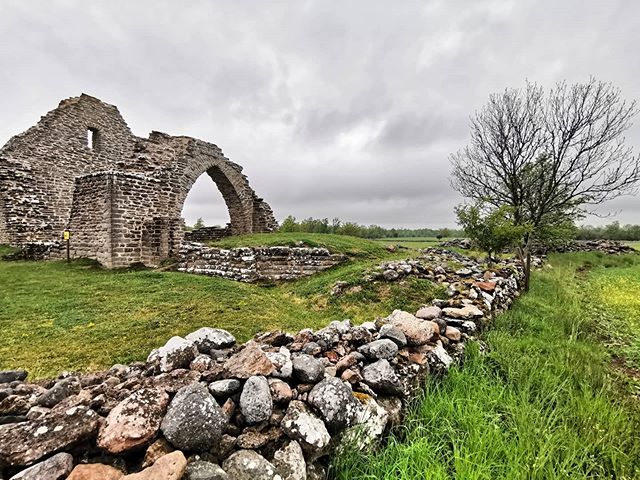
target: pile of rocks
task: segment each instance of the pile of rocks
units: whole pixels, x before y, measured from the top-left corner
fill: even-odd
[[[303,330],[294,335],[278,331],[260,334],[241,346],[228,331],[205,327],[183,337],[174,337],[149,355],[147,361],[113,367],[107,371],[82,375],[62,374],[57,379],[27,383],[25,371],[0,371],[0,478],[29,480],[88,479],[289,479],[325,479],[329,454],[349,448],[370,448],[391,427],[400,423],[404,404],[417,392],[426,375],[443,373],[464,353],[464,342],[473,336],[479,322],[510,303],[518,293],[519,270],[508,263],[490,272],[466,258],[467,264],[454,273],[436,268],[423,274],[447,279],[449,298],[425,305],[414,314],[397,310],[386,317],[355,326],[349,320],[335,321],[319,331]],[[439,259],[455,254],[436,251],[424,255]],[[412,262],[396,262],[403,272]]]
[[[440,246],[446,248],[455,247],[463,249],[469,249],[472,247],[472,243],[470,239],[453,239],[446,241],[440,243]]]
[[[608,254],[623,254],[636,253],[637,251],[633,248],[623,243],[617,241],[607,240],[579,241],[571,241],[564,244],[550,247],[546,246],[538,246],[532,249],[535,253],[542,254],[554,253],[581,252],[600,252]]]

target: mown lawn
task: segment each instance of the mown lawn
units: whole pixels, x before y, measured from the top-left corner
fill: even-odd
[[[304,238],[290,239],[325,244],[334,251],[352,255],[348,263],[306,279],[278,285],[251,285],[218,278],[149,270],[127,271],[107,271],[87,261],[65,262],[48,262],[0,261],[0,368],[26,368],[34,378],[55,375],[64,370],[93,370],[108,367],[113,364],[145,359],[150,350],[161,345],[173,335],[184,335],[205,325],[227,329],[243,342],[259,331],[278,329],[294,331],[307,327],[320,328],[332,320],[348,318],[360,322],[390,313],[394,308],[415,309],[438,294],[433,285],[426,281],[414,280],[403,285],[381,286],[366,285],[361,291],[334,298],[328,292],[338,279],[354,284],[360,281],[364,270],[388,258],[406,257],[408,252],[392,254],[377,243],[352,237],[303,234]],[[244,244],[263,243],[261,238],[244,238]]]
[[[493,327],[483,335],[490,352],[481,355],[478,344],[471,344],[464,366],[453,370],[442,380],[431,380],[426,384],[424,398],[416,402],[404,426],[391,437],[386,447],[371,454],[346,455],[335,461],[334,476],[340,479],[484,479],[640,479],[640,409],[632,388],[619,373],[618,359],[622,358],[630,366],[637,366],[639,325],[640,256],[610,257],[596,254],[551,255],[549,267],[535,274],[532,291],[520,299],[511,311],[498,317]]]

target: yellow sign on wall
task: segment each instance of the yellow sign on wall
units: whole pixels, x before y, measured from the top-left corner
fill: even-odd
[[[67,241],[69,240],[71,235],[70,231],[66,231],[66,229],[63,234],[63,237],[65,241]]]

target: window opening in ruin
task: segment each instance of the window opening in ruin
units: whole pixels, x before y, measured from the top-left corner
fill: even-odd
[[[228,208],[216,184],[205,171],[196,181],[193,185],[186,198],[182,210],[182,217],[187,227],[193,227],[200,218],[203,220],[204,226],[211,227],[217,226],[222,227],[226,227],[230,220]]]
[[[89,127],[87,130],[87,144],[89,148],[93,150],[97,149],[99,133],[97,129]]]

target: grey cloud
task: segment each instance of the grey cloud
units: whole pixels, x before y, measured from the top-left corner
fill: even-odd
[[[273,2],[192,0],[180,3],[167,0],[110,1],[50,0],[6,0],[0,3],[0,96],[0,143],[31,126],[61,99],[85,92],[117,105],[135,133],[143,136],[152,130],[195,136],[219,145],[232,160],[243,165],[255,190],[272,204],[279,219],[287,215],[331,217],[390,226],[453,225],[453,206],[462,200],[450,189],[448,156],[467,142],[469,115],[485,103],[490,93],[522,84],[526,78],[547,85],[559,80],[580,81],[591,75],[616,83],[628,98],[640,98],[640,64],[636,60],[640,31],[640,4],[626,0],[571,0],[405,1],[401,2],[316,0]],[[222,199],[211,182],[198,181],[185,205],[185,216],[192,221],[201,216],[210,223],[224,223],[227,217]],[[618,212],[620,221],[640,223],[640,198],[626,196],[601,209]],[[636,124],[626,137],[640,151],[640,126]]]

